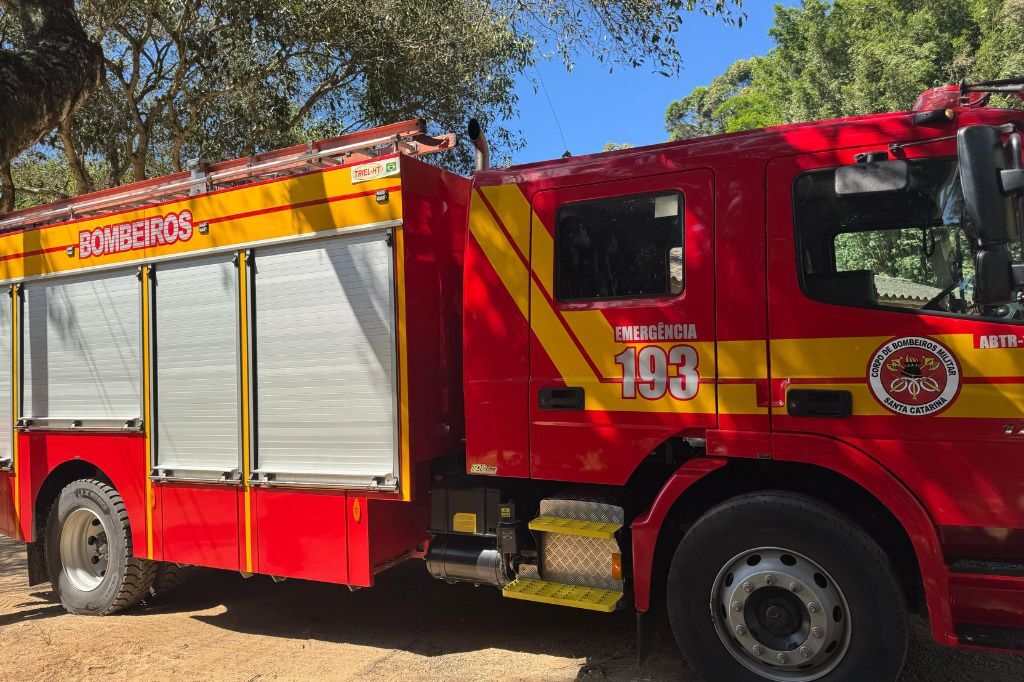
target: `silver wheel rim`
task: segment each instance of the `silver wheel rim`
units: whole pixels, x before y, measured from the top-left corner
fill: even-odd
[[[767,679],[783,682],[815,680],[831,672],[843,659],[849,648],[851,629],[849,606],[838,583],[820,565],[798,552],[774,547],[763,547],[743,552],[727,562],[716,577],[711,594],[711,615],[721,641],[735,658],[748,669]]]
[[[77,589],[83,592],[93,591],[104,581],[109,562],[108,545],[106,530],[99,516],[89,509],[78,508],[68,516],[63,525],[60,538],[60,554],[64,573],[69,582]]]

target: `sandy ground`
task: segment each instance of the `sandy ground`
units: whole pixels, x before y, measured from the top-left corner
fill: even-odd
[[[642,668],[634,663],[632,613],[607,615],[505,600],[494,589],[447,585],[429,578],[420,562],[411,562],[380,576],[376,588],[352,592],[342,587],[299,581],[273,582],[267,577],[242,578],[235,573],[199,571],[168,604],[138,607],[123,615],[95,618],[68,615],[52,599],[48,586],[27,587],[22,545],[0,538],[0,680],[127,679],[182,680],[219,679],[244,681],[305,679],[372,680],[446,679],[459,680],[528,679],[697,680],[667,640]],[[917,623],[905,680],[909,682],[1024,681],[1024,658],[979,654],[940,648],[929,640],[922,623]]]

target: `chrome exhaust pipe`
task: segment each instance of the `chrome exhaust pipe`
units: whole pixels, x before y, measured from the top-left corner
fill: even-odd
[[[489,159],[489,146],[480,124],[476,118],[471,118],[468,123],[467,133],[476,150],[475,157],[475,171],[487,170],[490,166]]]

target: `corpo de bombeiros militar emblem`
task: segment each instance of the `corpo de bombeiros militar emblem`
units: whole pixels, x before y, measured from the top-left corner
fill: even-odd
[[[952,352],[941,343],[927,337],[903,337],[890,340],[876,351],[869,362],[868,371],[869,385],[874,396],[884,407],[896,414],[919,416],[935,414],[948,407],[956,397],[960,388],[961,371],[958,362]]]

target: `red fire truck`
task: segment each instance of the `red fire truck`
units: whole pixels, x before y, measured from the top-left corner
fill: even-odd
[[[647,650],[664,612],[689,665],[711,680],[883,680],[897,677],[908,645],[908,613],[923,614],[941,645],[1024,650],[1024,266],[1020,265],[1021,112],[986,106],[991,92],[1020,92],[1020,80],[942,87],[923,93],[913,111],[788,126],[490,170],[483,136],[471,127],[480,169],[465,179],[416,158],[454,145],[453,137],[429,138],[415,121],[236,160],[0,216],[0,339],[0,462],[0,531],[27,543],[30,583],[50,582],[68,612],[108,615],[169,587],[182,564],[366,587],[387,567],[417,557],[437,579],[493,585],[509,598],[598,611],[636,610],[641,651]]]

